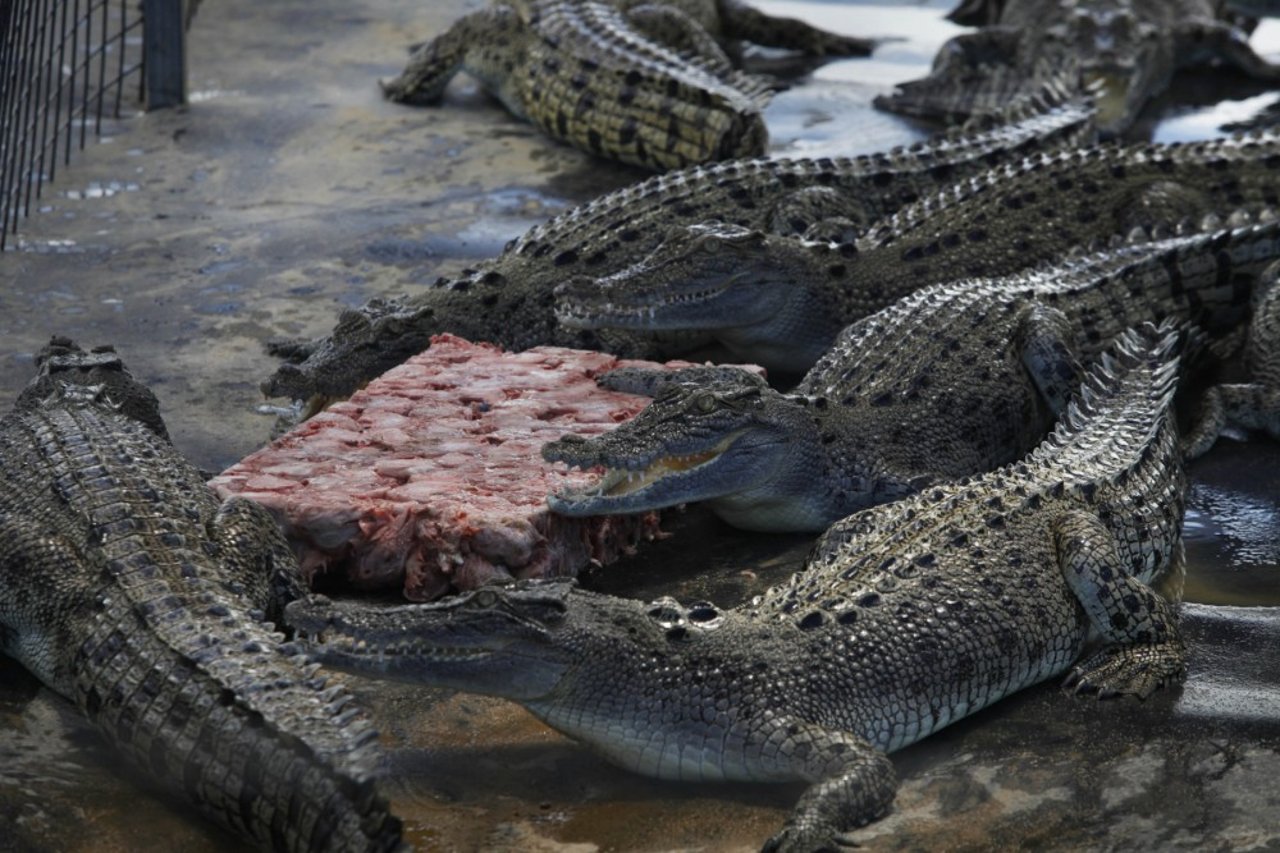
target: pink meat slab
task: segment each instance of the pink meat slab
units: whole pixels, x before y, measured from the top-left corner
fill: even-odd
[[[597,387],[595,376],[622,366],[682,368],[687,362],[656,363],[624,360],[594,352],[544,346],[516,354],[442,334],[423,352],[219,475],[211,483],[222,496],[241,495],[267,506],[281,522],[299,554],[307,579],[320,572],[340,571],[360,588],[402,587],[408,599],[431,600],[453,590],[471,589],[495,579],[573,575],[590,563],[605,564],[659,534],[657,514],[572,519],[552,514],[544,503],[548,493],[593,483],[601,475],[543,461],[540,446],[565,434],[597,435],[636,415],[649,400]]]

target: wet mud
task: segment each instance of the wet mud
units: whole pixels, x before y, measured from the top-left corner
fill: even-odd
[[[267,441],[273,417],[259,413],[258,383],[275,368],[262,346],[268,338],[325,334],[340,308],[413,289],[498,251],[505,241],[572,205],[644,176],[548,141],[461,78],[451,85],[443,108],[424,110],[383,103],[374,81],[398,73],[408,45],[429,37],[477,3],[455,0],[410,4],[379,0],[212,0],[202,4],[190,35],[191,105],[179,110],[124,116],[59,175],[0,262],[0,398],[6,406],[31,374],[33,353],[55,332],[88,344],[115,343],[134,371],[155,389],[177,445],[204,469],[219,470]],[[1193,468],[1184,628],[1192,648],[1187,685],[1142,703],[1073,699],[1051,684],[1025,691],[895,756],[903,784],[893,815],[858,836],[867,850],[1150,849],[1230,850],[1280,848],[1280,694],[1280,534],[1280,446],[1256,439],[1224,441]],[[383,733],[389,756],[387,789],[419,850],[734,851],[756,849],[786,817],[798,787],[663,784],[614,768],[505,701],[350,679]],[[68,705],[11,662],[0,657],[0,848],[17,850],[230,852],[239,845],[125,770]],[[925,71],[939,42],[958,30],[940,19],[949,2],[857,4],[770,2],[761,6],[858,34],[909,34],[867,59],[831,63],[777,98],[766,114],[777,153],[809,155],[873,151],[924,137],[922,127],[869,109],[872,96]],[[676,535],[583,581],[620,595],[738,603],[786,576],[802,563],[810,538],[739,533],[694,508],[670,521]],[[1201,138],[1269,106],[1275,97],[1194,76],[1175,87],[1198,102],[1170,102],[1150,130],[1158,140]],[[1254,36],[1263,52],[1280,52],[1280,27],[1268,22]]]

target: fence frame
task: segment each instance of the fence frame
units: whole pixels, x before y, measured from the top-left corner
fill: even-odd
[[[63,0],[0,0],[0,249],[41,196],[44,185],[55,179],[59,165],[69,165],[73,151],[85,148],[91,124],[94,137],[101,134],[104,115],[119,119],[127,88],[136,87],[135,101],[149,110],[184,104],[186,99],[186,28],[194,8],[194,0]]]

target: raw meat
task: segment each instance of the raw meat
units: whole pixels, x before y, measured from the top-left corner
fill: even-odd
[[[309,580],[318,572],[341,571],[353,585],[368,589],[400,586],[410,600],[431,600],[453,590],[470,589],[496,579],[574,575],[590,562],[605,564],[660,533],[656,514],[575,519],[554,515],[544,506],[547,493],[592,482],[600,475],[545,463],[539,454],[542,444],[565,434],[596,435],[637,414],[648,399],[598,388],[593,377],[621,366],[664,366],[618,359],[607,354],[551,347],[506,354],[495,346],[443,335],[433,338],[430,348],[222,473],[210,483],[224,496],[241,495],[262,503],[278,517],[295,546]]]

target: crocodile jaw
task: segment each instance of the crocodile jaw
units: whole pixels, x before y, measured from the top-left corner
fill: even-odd
[[[569,490],[548,497],[548,505],[554,512],[573,517],[640,512],[717,496],[725,490],[712,491],[696,488],[706,481],[697,479],[716,463],[746,431],[738,429],[707,450],[690,453],[659,456],[642,468],[608,467],[604,476],[595,486],[579,490]],[[693,491],[685,487],[689,482],[694,485]]]
[[[696,287],[676,285],[660,290],[649,288],[637,289],[626,284],[616,285],[601,283],[589,290],[580,288],[573,292],[562,290],[555,308],[557,321],[570,328],[597,329],[608,328],[654,330],[705,329],[731,328],[753,321],[741,319],[725,305],[725,295],[730,293],[751,273],[742,270],[713,283]]]
[[[570,662],[553,643],[536,641],[527,631],[505,631],[501,623],[486,619],[471,619],[447,602],[364,609],[359,612],[373,618],[351,623],[344,618],[345,607],[327,601],[318,604],[315,597],[292,602],[286,610],[286,621],[294,628],[295,640],[310,656],[328,666],[358,674],[447,687],[523,701],[544,697],[560,682]]]

